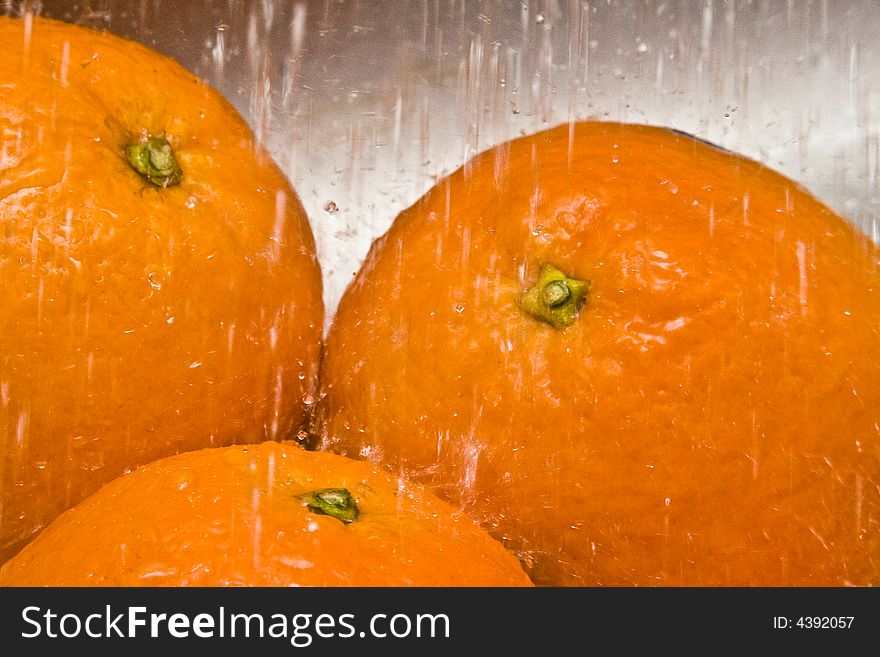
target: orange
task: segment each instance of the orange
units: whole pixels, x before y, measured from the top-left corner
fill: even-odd
[[[161,459],[120,477],[60,517],[0,570],[1,586],[532,586],[517,560],[467,516],[444,503],[429,492],[360,461],[321,452],[308,452],[295,444],[269,441],[256,445],[204,449]]]
[[[199,447],[286,437],[303,425],[315,384],[323,321],[320,272],[311,229],[296,193],[235,110],[220,95],[168,57],[112,35],[50,20],[0,19],[0,561],[12,554],[54,517],[129,468],[165,455]]]
[[[359,274],[344,295],[326,341],[314,427],[321,448],[370,459],[427,485],[470,512],[520,557],[537,584],[610,586],[863,585],[880,583],[880,262],[876,246],[796,183],[759,164],[669,129],[584,121],[514,140],[481,154],[434,187],[374,243]]]

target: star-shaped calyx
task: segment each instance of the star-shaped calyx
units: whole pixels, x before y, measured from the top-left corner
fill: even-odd
[[[585,302],[590,286],[590,281],[571,278],[552,264],[544,264],[535,285],[525,290],[519,298],[519,306],[535,319],[548,323],[558,330],[562,330],[574,322],[579,311]]]

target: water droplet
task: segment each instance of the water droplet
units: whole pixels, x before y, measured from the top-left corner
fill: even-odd
[[[647,44],[643,42],[638,44],[637,48],[637,52],[640,53],[646,53],[648,49]]]
[[[196,205],[197,202],[195,197],[194,196],[190,196],[186,199],[185,204],[185,206],[190,209],[193,209]]]
[[[338,213],[339,209],[336,203],[332,200],[325,203],[323,207],[323,210],[328,213]]]
[[[221,23],[220,25],[216,26],[216,35],[214,44],[211,53],[215,69],[218,75],[222,75],[226,57],[225,37],[224,35],[227,26]]]
[[[541,25],[545,22],[545,17],[541,14],[537,14],[535,20],[536,24]]]
[[[466,305],[462,303],[461,303],[454,305],[454,309],[457,314],[461,314],[465,311]]]

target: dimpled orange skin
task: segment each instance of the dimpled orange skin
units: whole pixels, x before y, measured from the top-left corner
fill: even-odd
[[[323,452],[309,452],[295,444],[269,441],[257,445],[204,449],[159,460],[115,480],[59,518],[0,570],[0,586],[485,586],[527,587],[532,585],[518,561],[465,514],[443,502],[422,487],[411,485],[368,463]],[[351,523],[311,511],[300,498],[303,494],[327,488],[345,488],[353,495],[360,513]]]
[[[0,392],[0,561],[9,556],[53,518],[126,469],[168,454],[201,447],[284,437],[302,425],[315,384],[323,323],[320,271],[310,226],[296,194],[269,156],[259,148],[247,124],[221,96],[170,59],[135,43],[89,29],[38,18],[31,22],[0,17]],[[162,189],[148,183],[126,161],[125,146],[146,135],[167,136],[184,174],[180,185]]]
[[[313,425],[321,448],[369,458],[425,483],[469,511],[520,557],[537,584],[563,586],[736,586],[863,585],[880,583],[880,272],[875,246],[795,183],[755,163],[672,130],[584,121],[518,139],[478,156],[401,214],[386,235],[375,242],[360,273],[343,296],[325,345],[320,394]],[[525,314],[516,302],[546,261],[592,287],[574,323],[560,331]]]

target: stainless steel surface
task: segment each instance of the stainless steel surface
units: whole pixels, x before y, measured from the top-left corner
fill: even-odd
[[[665,125],[687,131],[758,160],[795,178],[878,241],[880,130],[880,18],[876,1],[790,0],[550,0],[530,2],[459,0],[352,0],[183,2],[172,0],[134,0],[7,2],[0,3],[6,13],[38,13],[109,30],[152,46],[176,59],[220,90],[245,116],[291,179],[311,217],[323,265],[328,319],[373,239],[386,230],[395,215],[470,156],[509,138],[575,119],[599,118]]]

